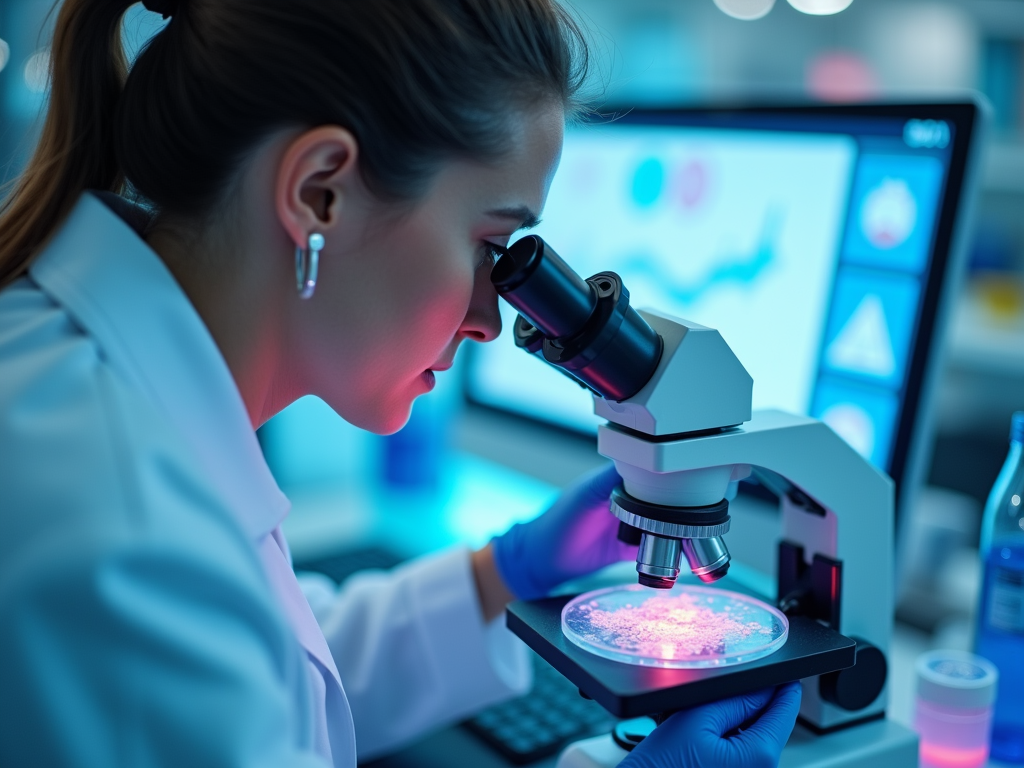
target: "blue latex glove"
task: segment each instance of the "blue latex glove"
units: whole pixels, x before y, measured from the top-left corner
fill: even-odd
[[[498,571],[511,592],[521,599],[534,599],[544,596],[561,583],[591,573],[612,563],[635,558],[637,548],[617,540],[618,521],[610,511],[609,493],[622,482],[613,464],[584,476],[561,495],[557,502],[539,517],[529,522],[517,524],[491,541]]]
[[[767,689],[678,712],[656,728],[619,764],[619,768],[777,768],[781,753],[793,729],[800,706],[801,688],[799,683],[790,683],[774,689]]]

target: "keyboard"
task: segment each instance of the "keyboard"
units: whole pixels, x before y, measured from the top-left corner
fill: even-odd
[[[530,692],[524,696],[491,706],[464,722],[462,726],[497,752],[506,760],[516,765],[525,765],[555,754],[572,741],[609,732],[617,721],[598,704],[582,697],[577,688],[540,657],[531,652],[534,674],[534,684]],[[372,568],[390,568],[403,560],[387,550],[379,548],[365,548],[340,553],[327,557],[295,563],[296,570],[320,572],[340,584],[357,571]]]
[[[617,721],[598,704],[582,697],[577,688],[540,657],[532,653],[534,670],[534,686],[527,695],[489,707],[462,725],[469,730],[514,764],[524,765],[555,754],[572,741],[610,732]]]

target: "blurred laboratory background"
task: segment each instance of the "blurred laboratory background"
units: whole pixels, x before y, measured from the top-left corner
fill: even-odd
[[[903,667],[911,671],[914,656],[932,647],[970,649],[974,610],[980,587],[979,537],[985,500],[1006,457],[1011,413],[1024,408],[1024,1],[1007,0],[574,0],[571,4],[593,42],[594,70],[589,89],[603,107],[672,107],[726,103],[779,105],[980,99],[989,106],[988,128],[976,161],[978,191],[963,263],[942,341],[930,351],[938,362],[930,414],[919,414],[917,423],[927,434],[922,475],[908,509],[901,509],[901,564],[897,615]],[[356,431],[314,398],[302,400],[267,424],[260,435],[269,463],[295,507],[286,528],[298,562],[321,564],[345,551],[359,551],[370,566],[463,541],[477,547],[515,521],[535,516],[562,486],[598,462],[592,428],[522,415],[524,409],[495,407],[494,398],[466,392],[482,386],[470,349],[463,349],[454,370],[438,375],[438,389],[418,402],[409,425],[395,436],[379,437]],[[47,95],[47,26],[51,19],[51,0],[0,0],[0,179],[13,180],[31,150]],[[162,23],[137,5],[127,15],[126,44],[136,50]],[[904,686],[893,686],[893,716],[910,721],[912,670]],[[840,8],[841,12],[819,16],[799,8]],[[506,331],[496,345],[512,346]]]

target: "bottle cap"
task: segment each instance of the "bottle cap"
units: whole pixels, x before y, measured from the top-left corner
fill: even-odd
[[[958,709],[984,709],[992,706],[995,700],[998,680],[998,672],[995,666],[986,659],[971,653],[951,650],[936,650],[920,655],[916,661],[917,681],[917,694],[919,699],[947,707]]]
[[[1017,442],[1024,442],[1024,411],[1017,411],[1012,416],[1011,421],[1010,440]]]

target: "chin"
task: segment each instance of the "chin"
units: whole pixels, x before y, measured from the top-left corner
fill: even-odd
[[[381,420],[379,426],[370,430],[376,434],[384,436],[395,434],[403,428],[408,423],[411,411],[410,409],[406,409],[400,416],[396,416],[386,417]]]
[[[403,392],[392,391],[379,398],[349,398],[333,402],[323,398],[334,411],[346,421],[356,427],[375,434],[384,436],[393,434],[401,430],[409,420],[414,402],[419,393],[407,391]]]
[[[393,434],[401,430],[409,420],[411,414],[412,402],[407,403],[394,403],[387,407],[373,406],[357,414],[350,416],[342,414],[346,421],[362,429],[378,435],[385,436]]]

